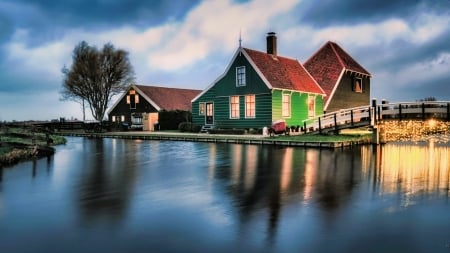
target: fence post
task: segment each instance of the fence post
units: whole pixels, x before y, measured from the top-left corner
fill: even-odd
[[[319,116],[318,120],[319,132],[320,135],[322,133],[321,128],[321,119]]]
[[[403,119],[402,118],[402,106],[403,105],[399,104],[399,120]]]
[[[375,97],[373,100],[372,98],[372,104],[373,112],[373,116],[372,114],[374,125],[377,125],[377,118],[376,120],[377,114],[377,108],[376,104],[377,102]]]
[[[334,115],[334,121],[335,133],[338,134],[337,121],[337,116],[335,112]]]
[[[306,125],[307,127],[306,122],[305,120],[303,123],[304,127],[303,128],[305,135],[307,132]]]
[[[351,115],[351,126],[355,125],[354,124],[354,121],[353,110],[350,111]]]
[[[447,103],[447,120],[450,120],[450,103]]]
[[[382,103],[381,111],[387,110],[388,109],[387,104],[388,102],[384,99],[383,98]],[[382,121],[383,117],[382,112],[381,114],[381,118],[380,118]]]
[[[422,105],[422,119],[424,122],[425,118],[425,103],[422,103],[421,107]]]

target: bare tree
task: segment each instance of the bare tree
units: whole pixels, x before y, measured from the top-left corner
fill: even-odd
[[[63,100],[72,100],[83,104],[84,111],[84,101],[89,105],[92,115],[95,119],[101,121],[104,117],[107,108],[110,101],[113,96],[125,90],[128,85],[134,80],[134,72],[129,60],[127,52],[121,49],[115,49],[113,45],[108,43],[100,50],[84,41],[82,41],[74,48],[72,58],[72,65],[70,69],[63,67],[62,72],[64,77],[61,94]]]

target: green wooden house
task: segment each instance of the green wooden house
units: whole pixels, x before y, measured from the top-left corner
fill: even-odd
[[[193,124],[207,127],[244,129],[251,128],[261,128],[271,125],[273,121],[284,120],[287,126],[302,126],[304,120],[323,114],[323,104],[325,93],[315,80],[306,70],[298,60],[277,55],[277,38],[275,33],[267,33],[267,53],[242,47],[238,48],[224,73],[219,77],[208,87],[192,100]]]

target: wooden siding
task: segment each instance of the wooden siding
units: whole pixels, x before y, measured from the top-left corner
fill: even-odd
[[[109,113],[108,115],[108,119],[111,123],[112,121],[112,116],[125,116],[125,120],[124,122],[131,124],[131,114],[134,113],[144,113],[144,112],[148,113],[159,112],[139,94],[139,103],[136,104],[136,108],[135,109],[131,109],[129,104],[127,104],[126,96],[123,97]]]
[[[343,109],[356,107],[361,106],[370,105],[370,78],[366,76],[361,77],[363,86],[363,92],[361,93],[353,91],[353,79],[356,75],[346,72],[342,77],[337,87],[335,92],[331,98],[331,100],[326,110],[327,113]]]
[[[214,102],[214,124],[220,128],[261,128],[265,126],[270,126],[272,117],[271,116],[271,91],[259,76],[252,66],[242,54],[236,56],[235,60],[231,65],[228,72],[209,89],[192,103],[193,117],[193,123],[196,125],[205,125],[205,115],[199,115],[199,103]],[[255,95],[255,118],[245,118],[245,96],[250,94]],[[229,102],[230,96],[240,96],[239,111],[240,115],[239,119],[230,119],[230,107]],[[236,67],[246,66],[246,86],[236,87]]]
[[[288,126],[303,126],[303,120],[308,119],[308,100],[309,96],[315,96],[315,110],[316,116],[322,114],[323,110],[323,96],[314,94],[302,93],[296,91],[278,90],[273,90],[272,97],[272,108],[273,112],[272,121],[283,119]],[[290,117],[282,117],[282,94],[290,94],[291,98],[291,113]]]

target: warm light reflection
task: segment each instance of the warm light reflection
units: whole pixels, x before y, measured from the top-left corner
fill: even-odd
[[[443,190],[447,193],[450,186],[450,168],[449,164],[450,152],[450,147],[438,146],[431,140],[427,146],[421,145],[389,145],[383,146],[380,153],[377,154],[382,158],[377,168],[377,174],[376,179],[380,190],[380,194],[389,194],[399,192],[405,193],[406,196],[419,195],[433,193],[438,193]]]
[[[231,153],[232,161],[231,181],[233,185],[237,185],[239,182],[239,177],[240,177],[243,158],[243,154],[242,151],[243,145],[234,145],[232,148],[232,155]]]
[[[217,149],[217,145],[213,144],[209,144],[209,149],[208,147],[209,152],[208,167],[208,181],[211,182],[213,181],[215,173],[216,163]]]
[[[311,199],[316,177],[316,172],[318,164],[317,165],[318,157],[318,153],[314,151],[310,150],[309,152],[306,152],[305,174],[304,198],[305,201]]]
[[[244,189],[249,190],[253,189],[256,175],[257,164],[258,162],[257,158],[258,146],[254,145],[247,145],[246,147],[245,145],[246,151],[246,165],[244,183]]]
[[[286,148],[284,152],[284,155],[282,160],[281,175],[281,189],[284,193],[288,188],[292,177],[293,161],[293,148]]]

